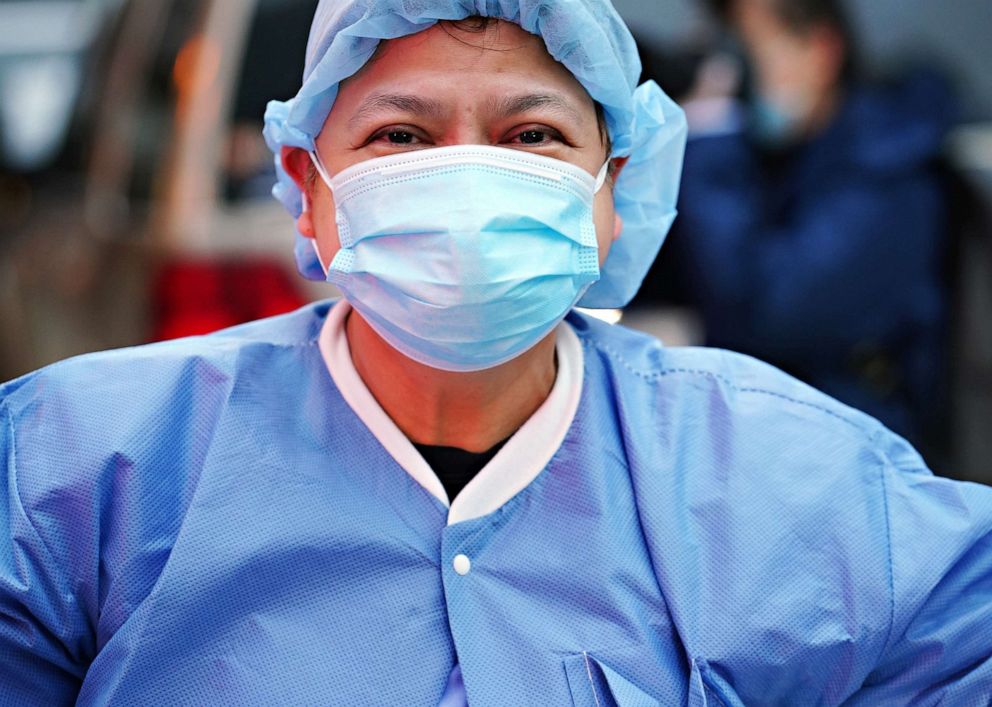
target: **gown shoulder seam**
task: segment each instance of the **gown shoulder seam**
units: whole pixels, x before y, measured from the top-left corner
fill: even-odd
[[[666,378],[679,375],[706,377],[719,383],[739,393],[746,393],[764,395],[815,410],[843,423],[861,435],[869,445],[875,445],[882,429],[870,430],[826,406],[807,400],[800,399],[772,389],[756,386],[741,386],[722,373],[704,368],[696,368],[683,366],[657,369],[650,371],[641,370],[630,364],[622,354],[606,342],[592,340],[588,337],[581,337],[584,345],[598,349],[622,366],[628,372],[646,382],[654,384]]]

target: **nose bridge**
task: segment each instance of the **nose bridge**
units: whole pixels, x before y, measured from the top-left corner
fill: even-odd
[[[487,112],[484,110],[482,92],[464,91],[457,99],[456,107],[450,114],[448,129],[445,131],[442,143],[448,145],[491,144],[493,140],[487,118]]]

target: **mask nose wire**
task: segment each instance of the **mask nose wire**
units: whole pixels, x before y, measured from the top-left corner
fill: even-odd
[[[319,156],[315,150],[307,152],[316,169],[327,187],[333,192],[330,175],[322,163]],[[597,175],[594,187],[594,194],[599,192],[607,179],[611,160],[608,158],[602,166]]]

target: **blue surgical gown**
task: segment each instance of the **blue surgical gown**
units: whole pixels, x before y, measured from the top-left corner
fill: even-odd
[[[457,661],[471,706],[638,705],[987,704],[992,694],[992,489],[933,477],[913,450],[879,423],[750,358],[717,350],[667,349],[643,335],[570,314],[584,352],[584,381],[577,414],[553,459],[529,485],[488,516],[447,525],[445,506],[401,469],[348,406],[328,374],[315,340],[330,305],[322,302],[288,315],[204,337],[74,358],[0,387],[0,704],[437,705]],[[471,571],[461,575],[452,568],[457,554],[471,557]]]

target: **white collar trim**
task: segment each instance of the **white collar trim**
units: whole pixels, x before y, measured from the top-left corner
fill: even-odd
[[[542,471],[560,447],[575,416],[581,395],[583,380],[583,353],[581,343],[569,324],[565,322],[558,325],[556,347],[558,366],[556,381],[547,399],[492,459],[466,486],[450,505],[441,481],[413,445],[376,401],[354,367],[345,330],[345,321],[352,308],[345,300],[341,300],[330,310],[320,333],[319,346],[330,375],[347,403],[400,466],[424,488],[448,507],[448,525],[491,514],[529,485]]]

